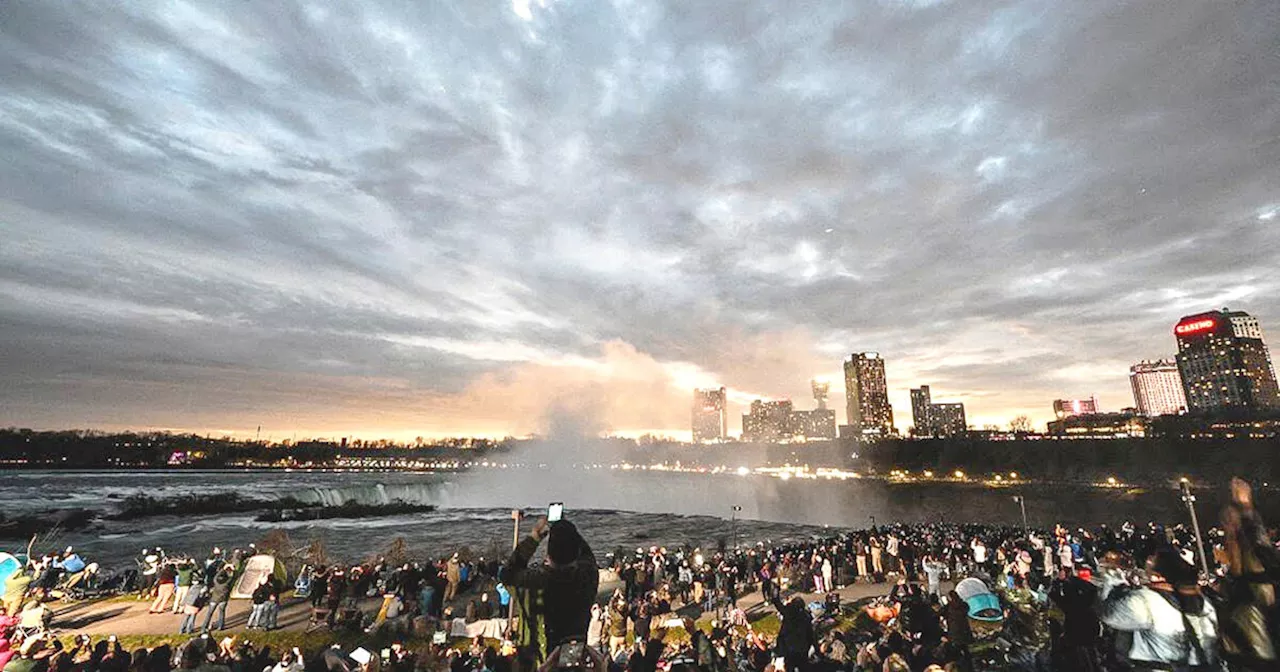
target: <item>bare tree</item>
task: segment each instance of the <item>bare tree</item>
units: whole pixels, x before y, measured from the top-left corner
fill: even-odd
[[[286,531],[279,529],[272,529],[266,533],[262,539],[258,542],[257,546],[260,552],[276,556],[283,559],[293,555],[294,546]]]
[[[323,566],[328,563],[327,550],[322,538],[314,538],[308,545],[303,553],[304,561],[308,564],[315,566]]]
[[[1028,416],[1024,415],[1017,415],[1010,423],[1010,431],[1017,433],[1031,433],[1033,430],[1031,422]]]
[[[390,566],[398,566],[403,564],[409,560],[409,550],[407,540],[402,536],[397,536],[392,541],[384,553],[384,557]]]

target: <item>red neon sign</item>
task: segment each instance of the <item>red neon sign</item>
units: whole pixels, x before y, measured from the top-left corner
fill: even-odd
[[[1216,326],[1216,321],[1212,319],[1202,319],[1178,324],[1175,328],[1175,334],[1182,335],[1194,334],[1214,329]]]

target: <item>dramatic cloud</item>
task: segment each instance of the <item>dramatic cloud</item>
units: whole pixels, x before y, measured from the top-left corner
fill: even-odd
[[[164,427],[237,432],[400,435],[545,431],[565,412],[603,431],[687,431],[690,387],[725,383],[738,406],[756,396],[791,397],[807,408],[809,377],[828,375],[843,420],[840,359],[853,350],[885,355],[900,426],[910,425],[906,388],[928,382],[939,398],[966,401],[974,423],[1003,422],[1021,412],[1043,421],[1053,397],[1099,395],[1105,407],[1130,406],[1126,368],[1134,361],[1173,353],[1171,326],[1180,315],[1225,305],[1250,311],[1280,335],[1280,4],[917,1],[734,4],[638,0],[535,0],[404,3],[69,3],[14,0],[0,6],[0,375],[0,423],[30,426]]]

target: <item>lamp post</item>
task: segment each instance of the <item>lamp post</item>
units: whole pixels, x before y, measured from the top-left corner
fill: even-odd
[[[1187,507],[1190,514],[1202,571],[1203,575],[1207,580],[1210,574],[1195,506],[1196,497],[1191,490],[1189,480],[1183,477],[1179,483],[1182,501]]]
[[[738,548],[738,541],[736,533],[736,515],[742,510],[741,506],[735,505],[731,507],[731,533],[734,551],[736,552]]]
[[[508,634],[515,632],[517,617],[517,604],[518,604],[514,590],[508,586],[507,589],[510,596],[507,621],[506,625]],[[519,540],[519,535],[520,521],[523,516],[522,511],[514,508],[511,512],[511,516],[513,520],[513,550],[518,546]]]
[[[1029,531],[1025,506],[1025,497],[1021,495],[1016,495],[1012,498],[1019,503],[1020,507],[1024,537],[1028,535]]]

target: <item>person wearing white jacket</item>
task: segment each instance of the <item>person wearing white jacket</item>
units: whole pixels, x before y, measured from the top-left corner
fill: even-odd
[[[1199,590],[1195,568],[1187,564],[1173,547],[1162,547],[1153,554],[1147,564],[1149,582],[1145,586],[1131,587],[1119,570],[1111,569],[1103,573],[1099,617],[1104,624],[1116,630],[1131,632],[1133,636],[1128,658],[1135,667],[1168,670],[1176,672],[1219,669],[1220,661],[1218,646],[1219,632],[1216,611]]]

